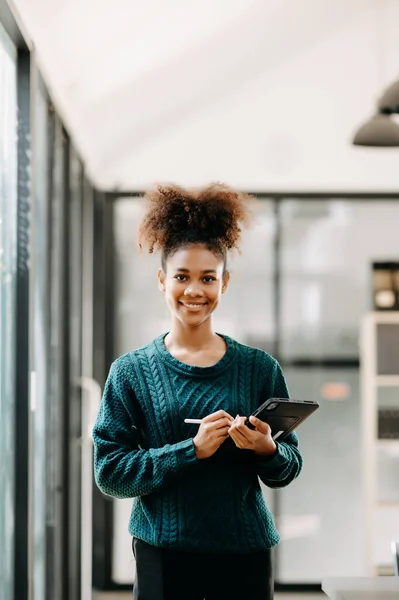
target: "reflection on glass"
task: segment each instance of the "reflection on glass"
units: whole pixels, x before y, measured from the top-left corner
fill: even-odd
[[[47,129],[48,125],[47,99],[42,81],[39,81],[35,102],[35,131],[34,148],[36,165],[34,185],[35,191],[34,197],[35,201],[34,238],[35,274],[33,286],[34,292],[34,312],[33,316],[34,342],[33,355],[35,375],[35,393],[36,403],[33,421],[34,425],[33,442],[34,453],[33,468],[33,504],[34,508],[33,521],[34,556],[34,596],[38,598],[45,598],[46,584],[45,568],[46,558],[46,417],[48,390],[48,366],[49,362],[48,345],[48,321],[49,299],[48,264],[48,200],[47,187],[48,165]]]
[[[349,358],[358,357],[358,334],[361,315],[372,308],[372,290],[371,263],[376,260],[384,260],[398,257],[397,224],[399,220],[399,204],[383,201],[374,202],[341,200],[317,201],[289,200],[282,202],[281,209],[282,220],[281,261],[282,287],[282,355],[285,359],[330,357]],[[376,222],[383,234],[375,235]]]
[[[320,409],[299,428],[298,434],[304,459],[304,469],[298,480],[279,492],[279,522],[283,537],[279,552],[279,567],[278,580],[285,583],[318,583],[326,576],[357,576],[363,574],[364,556],[363,552],[364,544],[363,534],[364,520],[362,509],[361,449],[359,379],[357,369],[299,369],[286,367],[285,372],[292,397],[320,401]],[[340,400],[323,399],[320,395],[327,385],[336,382],[346,385],[350,395]]]
[[[14,366],[15,330],[15,288],[17,232],[17,117],[16,51],[0,23],[0,479],[1,483],[0,504],[0,597],[4,600],[11,600],[13,596],[14,575],[13,570],[14,544],[14,428],[15,390],[14,386],[15,372]]]

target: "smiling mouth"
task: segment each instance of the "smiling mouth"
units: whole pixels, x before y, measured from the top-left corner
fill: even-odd
[[[207,304],[208,303],[189,303],[179,302],[181,305],[188,309],[193,310],[199,310]]]

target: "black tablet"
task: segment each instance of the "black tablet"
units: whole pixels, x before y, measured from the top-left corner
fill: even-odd
[[[307,400],[298,400],[286,398],[270,398],[263,403],[260,407],[253,412],[254,416],[270,425],[272,432],[272,436],[274,440],[282,441],[312,414],[319,408],[318,402]],[[254,430],[254,427],[247,418],[247,426]]]

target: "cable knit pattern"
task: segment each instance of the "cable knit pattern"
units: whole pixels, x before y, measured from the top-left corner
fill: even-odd
[[[243,553],[270,548],[280,541],[271,512],[264,502],[258,477],[269,487],[277,488],[287,486],[302,470],[302,458],[298,448],[298,439],[295,432],[278,445],[277,453],[270,459],[259,458],[251,451],[237,449],[229,437],[212,457],[201,461],[196,458],[193,442],[198,426],[183,423],[185,418],[201,418],[222,408],[232,415],[249,415],[266,399],[273,396],[288,397],[288,392],[282,371],[277,361],[264,351],[246,346],[224,336],[227,347],[226,353],[216,365],[209,367],[190,366],[174,358],[166,349],[163,335],[144,347],[124,355],[112,363],[93,433],[95,452],[95,477],[97,485],[105,494],[118,498],[134,498],[129,527],[130,534],[156,546],[192,551],[219,553]]]

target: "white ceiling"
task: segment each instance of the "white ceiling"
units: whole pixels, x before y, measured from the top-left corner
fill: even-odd
[[[36,48],[38,61],[56,106],[87,166],[88,173],[97,186],[104,189],[141,189],[154,181],[175,180],[193,185],[213,178],[251,189],[333,187],[386,189],[399,185],[395,155],[358,153],[348,144],[352,130],[372,111],[376,93],[391,73],[399,72],[397,33],[392,26],[396,0],[221,0],[13,0],[24,26]],[[371,165],[377,165],[377,175],[370,176]],[[390,65],[381,59],[382,54],[391,56]],[[336,164],[331,169],[331,156]]]

